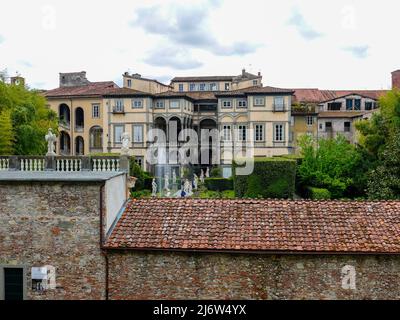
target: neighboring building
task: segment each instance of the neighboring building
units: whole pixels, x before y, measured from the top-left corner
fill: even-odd
[[[156,81],[143,78],[139,75],[124,74],[124,88],[119,88],[112,82],[93,83],[88,81],[84,72],[78,73],[60,74],[60,88],[48,91],[46,95],[51,108],[60,115],[60,139],[57,148],[58,153],[66,155],[79,155],[99,152],[116,153],[120,151],[122,133],[127,132],[131,135],[132,145],[132,152],[138,163],[148,170],[153,169],[146,166],[146,153],[148,145],[147,131],[152,128],[160,128],[167,132],[171,121],[177,122],[178,134],[182,129],[193,128],[199,133],[201,129],[218,129],[222,132],[221,143],[233,149],[236,141],[245,142],[250,140],[249,129],[254,130],[255,156],[273,156],[291,153],[290,136],[290,115],[292,90],[269,87],[263,87],[261,74],[253,75],[243,70],[241,75],[233,77],[216,77],[174,78],[169,86],[163,85]],[[230,175],[232,152],[220,153],[211,145],[209,160],[223,158],[224,175]],[[226,84],[225,90],[219,91]],[[191,84],[196,84],[192,89]],[[184,90],[179,89],[184,85]]]
[[[60,300],[65,299],[281,299],[400,299],[400,253],[399,222],[400,201],[365,202],[333,201],[308,201],[225,199],[153,199],[131,200],[126,204],[126,176],[120,172],[44,172],[0,171],[0,299]]]

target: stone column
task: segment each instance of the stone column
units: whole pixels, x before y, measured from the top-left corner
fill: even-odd
[[[20,162],[18,156],[10,156],[9,159],[9,171],[19,171],[20,169]]]
[[[126,155],[121,155],[120,158],[120,171],[126,172],[128,175],[129,177],[130,173],[130,157]]]
[[[44,170],[47,171],[56,171],[56,165],[57,165],[56,161],[55,156],[46,156],[45,159],[45,165]]]

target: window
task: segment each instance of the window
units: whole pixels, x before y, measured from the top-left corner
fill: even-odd
[[[264,125],[260,124],[256,124],[258,125],[255,125],[255,141],[264,141]]]
[[[264,106],[265,104],[265,98],[263,97],[255,97],[254,100],[254,105],[257,106]]]
[[[344,122],[344,132],[350,132],[351,130],[351,123],[349,122]]]
[[[328,131],[332,131],[332,123],[330,122],[326,122],[325,125],[325,130]]]
[[[205,91],[206,87],[206,84],[205,83],[201,83],[199,87],[200,92],[201,91]]]
[[[353,110],[353,99],[346,99],[346,110],[351,111],[349,110]]]
[[[143,126],[141,125],[134,125],[133,128],[133,142],[136,143],[142,143],[143,141]]]
[[[196,87],[197,86],[193,83],[192,82],[189,86],[189,90],[191,91],[195,91]]]
[[[247,127],[248,126],[243,125],[239,125],[238,128],[238,141],[246,141]]]
[[[115,103],[114,111],[117,112],[123,112],[124,110],[124,104],[122,99],[117,99],[113,102]]]
[[[223,100],[222,103],[222,107],[225,108],[231,108],[232,104],[232,101],[230,100]]]
[[[132,101],[132,108],[142,108],[143,106],[143,100],[141,99],[135,99],[133,100]]]
[[[24,272],[23,268],[3,268],[4,276],[3,275],[4,282],[4,300],[24,300]]]
[[[253,80],[253,86],[257,86],[258,84],[258,80]]]
[[[172,109],[176,109],[180,108],[180,101],[178,100],[174,100],[170,101],[170,108]]]
[[[308,126],[312,126],[314,124],[314,120],[313,116],[307,116],[306,118],[306,122]]]
[[[328,110],[331,111],[340,111],[342,107],[342,103],[340,102],[331,102],[333,103],[328,103]]]
[[[243,99],[239,100],[237,102],[238,104],[236,105],[240,108],[246,108],[247,106],[247,100]]]
[[[179,91],[182,92],[184,91],[184,85],[183,84],[179,84]]]
[[[217,84],[215,83],[210,83],[209,88],[210,86],[210,91],[217,91]]]
[[[284,98],[282,97],[274,97],[274,110],[277,111],[283,111],[284,109]]]
[[[100,118],[100,105],[98,104],[93,104],[92,107],[92,118]]]
[[[102,149],[103,147],[103,131],[101,127],[97,126],[93,127],[92,127],[89,132],[90,140],[90,148],[93,149]]]
[[[231,126],[229,125],[224,125],[223,128],[223,140],[226,141],[231,141]]]
[[[114,142],[117,143],[121,143],[122,141],[122,135],[124,131],[124,126],[122,125],[115,125],[114,128]]]
[[[164,107],[164,101],[157,101],[156,104],[156,109],[163,109]]]
[[[132,82],[129,78],[129,80],[127,80],[127,84],[128,88],[131,88],[132,84]]]
[[[361,99],[355,99],[354,102],[354,110],[361,110]]]
[[[225,83],[225,91],[229,91],[230,89],[230,83]]]
[[[371,102],[365,102],[365,110],[368,111],[372,110],[373,108],[373,103]]]
[[[322,130],[323,130],[323,124],[321,122],[319,125],[319,129]]]
[[[274,141],[279,142],[285,141],[284,140],[284,125],[282,124],[275,124],[274,127]]]

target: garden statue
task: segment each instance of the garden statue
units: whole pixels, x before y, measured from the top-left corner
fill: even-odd
[[[189,180],[186,179],[184,185],[183,190],[185,193],[187,197],[190,194],[191,184],[189,181]]]
[[[175,170],[173,170],[172,173],[172,180],[173,186],[175,186],[177,182],[177,179]]]
[[[46,134],[45,138],[48,144],[48,151],[46,155],[47,156],[56,156],[55,149],[55,143],[57,139],[56,135],[52,133],[52,129],[50,127],[48,130],[47,136]]]
[[[155,180],[155,178],[153,178],[152,183],[152,197],[156,197],[157,195],[157,184]]]
[[[130,134],[126,132],[122,134],[121,139],[122,144],[121,151],[121,155],[129,155],[130,145]]]
[[[164,189],[166,193],[167,198],[168,197],[170,196],[169,181],[169,177],[168,173],[165,173],[164,178]]]
[[[194,175],[193,186],[194,190],[197,190],[198,188],[198,180],[199,180],[197,175],[195,173]]]
[[[200,180],[202,184],[204,184],[205,176],[204,178],[204,173],[203,169],[201,169]]]
[[[210,173],[209,168],[208,166],[205,174],[205,177],[208,178],[210,177]]]

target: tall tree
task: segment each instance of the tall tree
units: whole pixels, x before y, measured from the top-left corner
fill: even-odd
[[[14,150],[13,151],[15,137],[11,118],[10,112],[6,110],[0,112],[0,155],[12,155]]]
[[[57,115],[47,107],[45,98],[38,92],[27,88],[21,85],[11,85],[0,81],[0,112],[9,112],[11,116],[13,132],[15,133],[15,137],[13,145],[13,150],[16,155],[41,155],[45,153],[46,149],[46,144],[44,137],[48,129],[51,128],[57,132]]]

